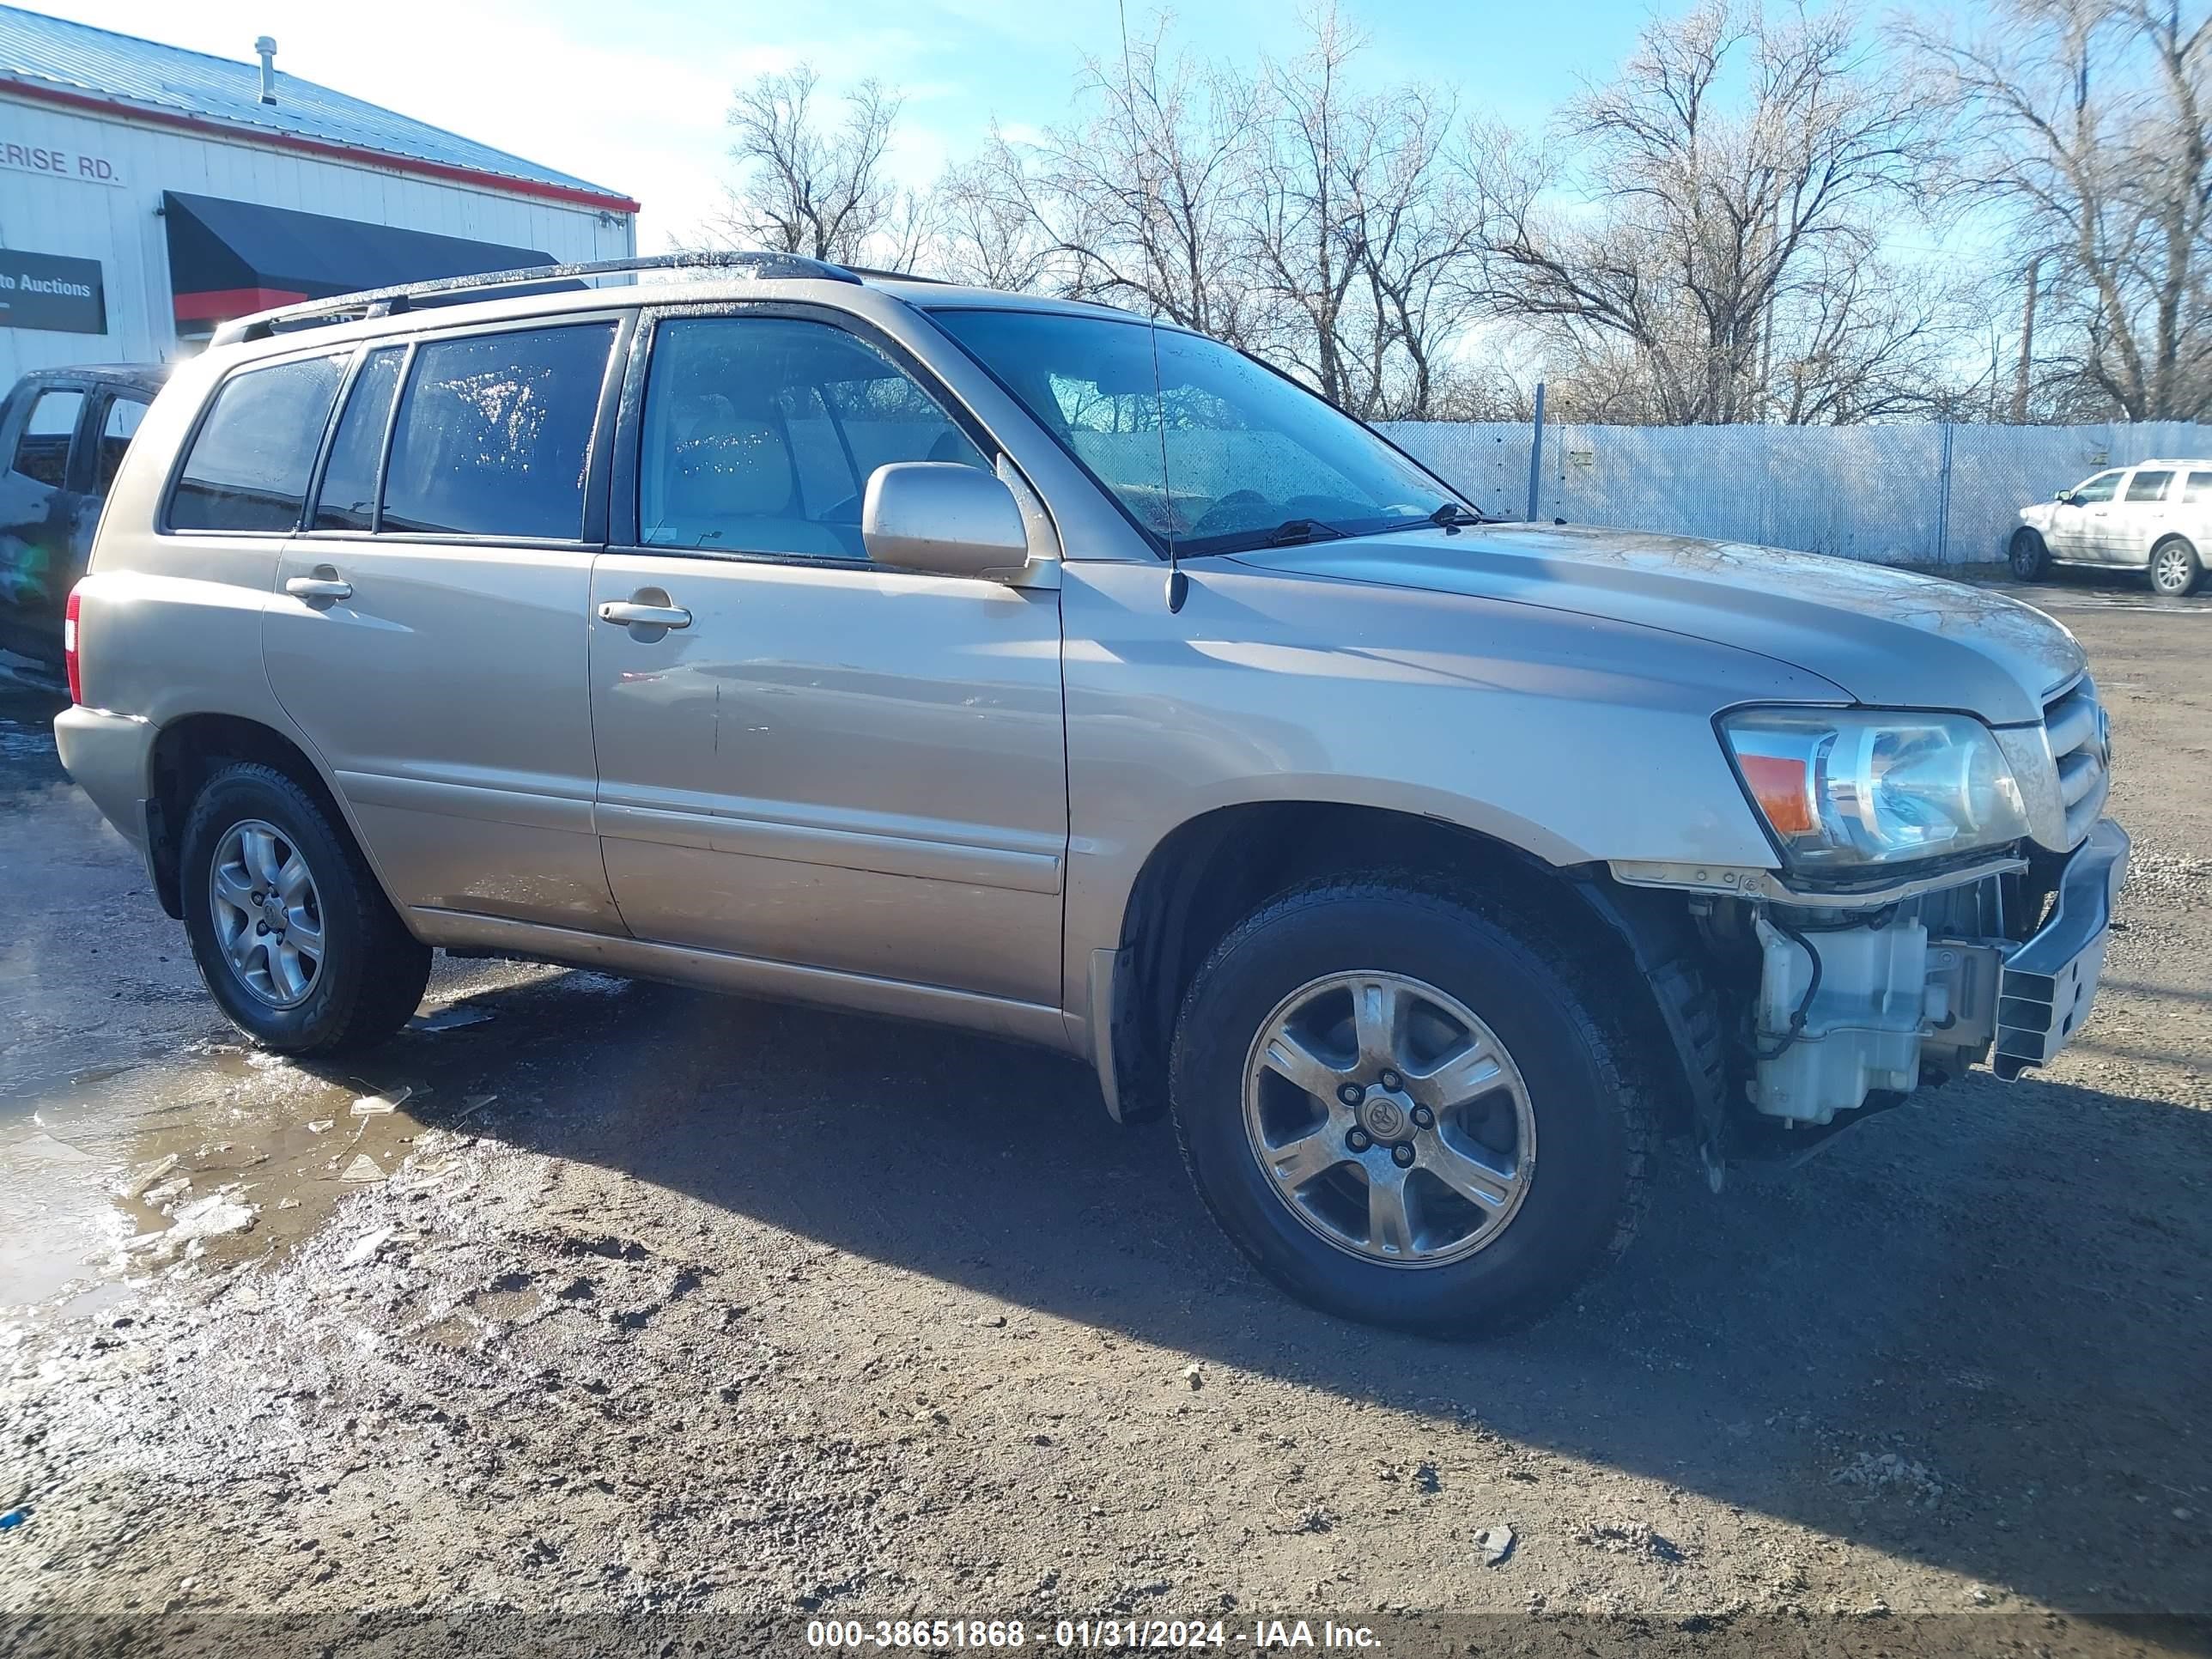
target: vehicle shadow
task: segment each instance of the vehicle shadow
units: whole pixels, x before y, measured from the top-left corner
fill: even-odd
[[[2033,582],[2020,582],[2003,568],[1983,585],[1994,586],[2032,603],[2038,592],[2091,595],[2141,601],[2146,608],[2183,610],[2202,609],[2212,605],[2212,582],[2201,582],[2194,592],[2181,599],[2158,594],[2152,588],[2143,569],[2085,565],[2054,565]]]
[[[2212,1370],[2212,1216],[2203,1200],[2212,1115],[2038,1079],[2008,1087],[1979,1074],[1842,1138],[1808,1169],[1708,1194],[1680,1156],[1670,1157],[1638,1247],[1567,1309],[1522,1334],[1462,1346],[1356,1330],[1292,1304],[1244,1266],[1204,1216],[1164,1126],[1125,1130],[1106,1119],[1087,1072],[1062,1058],[942,1030],[637,985],[582,1016],[554,983],[478,999],[498,1020],[438,1037],[408,1036],[389,1054],[395,1071],[527,1079],[466,1127],[542,1153],[606,1167],[856,1255],[1194,1355],[1636,1473],[2085,1612],[2212,1610],[2202,1522],[2212,1437],[2193,1431]],[[1941,1493],[1889,1493],[1858,1477],[1887,1452],[1924,1468]],[[434,1125],[463,1097],[441,1084],[419,1108]]]

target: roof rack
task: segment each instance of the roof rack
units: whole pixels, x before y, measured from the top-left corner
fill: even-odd
[[[544,265],[437,279],[359,292],[267,311],[224,324],[213,333],[212,346],[266,339],[280,331],[363,317],[380,317],[406,311],[422,300],[507,289],[570,283],[586,277],[660,270],[726,270],[758,279],[816,279],[859,284],[862,271],[796,254],[754,251],[711,251]]]
[[[921,275],[917,273],[854,264],[847,264],[839,268],[857,277],[880,280],[939,285],[957,285],[952,279]]]

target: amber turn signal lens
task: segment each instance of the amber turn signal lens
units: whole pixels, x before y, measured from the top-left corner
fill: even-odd
[[[1808,785],[1806,763],[1795,758],[1750,754],[1739,756],[1739,763],[1754,799],[1776,833],[1786,836],[1809,834],[1817,828]]]

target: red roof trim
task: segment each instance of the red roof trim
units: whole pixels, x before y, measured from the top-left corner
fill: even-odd
[[[305,293],[262,287],[234,289],[211,290],[175,295],[173,301],[173,315],[179,322],[229,320],[263,311],[302,302],[309,297]]]
[[[180,130],[220,136],[225,138],[451,181],[490,187],[501,191],[629,215],[641,211],[639,202],[625,197],[574,186],[514,177],[365,148],[240,125],[143,106],[114,99],[71,92],[19,80],[0,78],[0,93]]]

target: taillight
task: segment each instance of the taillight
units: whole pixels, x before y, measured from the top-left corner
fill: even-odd
[[[81,591],[73,587],[66,600],[64,626],[64,642],[69,692],[73,703],[82,704],[82,694],[80,653],[80,627]]]

